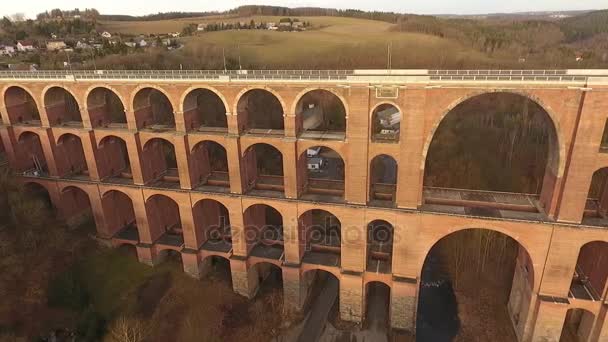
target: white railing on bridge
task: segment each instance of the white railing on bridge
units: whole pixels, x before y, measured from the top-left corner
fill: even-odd
[[[608,70],[459,70],[432,70],[420,69],[404,70],[400,69],[390,70],[373,70],[368,70],[72,70],[8,71],[0,71],[0,79],[70,80],[69,81],[102,79],[111,80],[207,80],[228,81],[232,80],[305,81],[319,81],[370,80],[374,79],[401,82],[406,81],[410,78],[425,81],[470,81],[565,82],[584,82],[593,77],[602,78],[608,77]]]

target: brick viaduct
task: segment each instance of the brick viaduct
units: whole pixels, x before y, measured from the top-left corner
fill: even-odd
[[[341,318],[352,321],[365,320],[366,285],[380,281],[390,287],[390,323],[393,327],[414,331],[422,265],[431,247],[444,237],[466,229],[488,229],[508,235],[521,245],[508,307],[519,341],[558,341],[568,312],[578,308],[584,311],[579,330],[581,341],[608,341],[606,262],[598,269],[585,269],[590,260],[608,259],[608,220],[604,220],[605,198],[587,199],[595,171],[608,167],[608,154],[602,152],[603,132],[608,115],[608,71],[486,71],[370,70],[341,72],[107,72],[0,72],[1,152],[26,186],[45,188],[57,213],[67,220],[75,220],[88,209],[93,214],[99,237],[118,245],[134,245],[140,261],[154,266],[171,250],[181,254],[184,271],[195,277],[203,276],[212,256],[228,259],[235,291],[251,298],[256,293],[260,277],[273,264],[282,270],[285,305],[297,310],[305,304],[312,275],[320,269],[339,278]],[[493,201],[469,200],[457,190],[423,189],[425,159],[433,135],[445,114],[471,97],[494,92],[514,93],[528,98],[544,108],[552,124],[551,153],[540,196],[486,193]],[[306,94],[316,91],[339,99],[345,113],[345,131],[334,132],[305,131],[302,116]],[[323,147],[343,162],[342,180],[314,180],[307,175],[306,152],[314,146]],[[274,96],[283,120],[277,127],[264,127],[250,120],[251,101],[242,101],[249,95]],[[403,114],[398,135],[389,141],[374,138],[377,108],[393,105]],[[309,226],[321,209],[340,225],[339,243],[310,242]],[[375,157],[388,156],[396,165],[395,184],[380,184],[372,176]],[[260,144],[270,145],[283,161],[275,174],[267,175],[258,165],[263,157],[254,147]],[[368,233],[378,221],[390,226],[392,248],[375,250]],[[260,229],[279,217],[282,234],[261,238]],[[488,207],[500,212],[499,217],[476,214],[464,209],[473,206]],[[209,121],[197,113],[205,113],[205,106],[223,109],[224,114]],[[583,273],[591,280],[576,290],[573,279]],[[158,111],[172,113],[172,122],[159,122]],[[118,112],[108,109],[111,102],[122,108]],[[210,162],[219,154],[224,163]]]

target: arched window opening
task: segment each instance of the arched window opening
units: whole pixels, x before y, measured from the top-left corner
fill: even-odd
[[[584,309],[577,308],[575,309],[568,309],[560,338],[560,342],[578,342],[589,341],[593,331],[595,316],[593,313]]]
[[[183,269],[183,262],[181,252],[175,249],[171,248],[167,248],[162,250],[158,253],[158,262],[164,263],[168,263],[172,265],[172,267],[176,267],[180,269]]]
[[[217,132],[226,132],[228,126],[226,114],[227,110],[222,100],[217,94],[210,90],[206,89],[195,89],[186,96],[183,106],[184,118],[186,125],[188,131]]]
[[[168,188],[179,188],[180,184],[177,162],[174,145],[166,140],[159,138],[154,138],[145,143],[142,156],[143,161],[142,170],[145,181],[153,187]]]
[[[44,154],[42,145],[39,136],[32,132],[25,132],[19,136],[16,156],[18,168],[24,175],[31,176],[46,176],[49,172],[46,159]]]
[[[62,177],[87,180],[89,179],[89,172],[84,151],[80,137],[69,133],[61,136],[58,141],[57,146],[58,153],[56,153],[56,161],[59,172]]]
[[[110,89],[102,87],[99,87],[92,90],[87,97],[87,107],[91,123],[95,127],[125,128],[127,126],[127,122],[124,105],[118,95]]]
[[[44,104],[50,124],[54,126],[67,126],[82,127],[82,119],[79,105],[73,95],[65,89],[60,87],[52,87],[45,93],[44,100]]]
[[[146,202],[146,210],[150,232],[152,239],[156,244],[164,246],[168,248],[173,248],[177,250],[184,247],[184,239],[179,208],[178,204],[172,199],[163,195],[152,195]]]
[[[606,283],[608,276],[608,242],[598,241],[588,243],[581,247],[574,272],[569,294],[569,297],[579,299],[597,301],[601,300],[607,288]]]
[[[337,152],[329,148],[320,146],[309,148],[301,154],[298,163],[298,173],[299,177],[298,182],[299,190],[302,195],[301,197],[305,199],[334,202],[341,202],[344,200],[345,182],[345,165],[343,160]]]
[[[193,208],[194,222],[197,235],[203,237],[202,249],[210,252],[229,253],[232,249],[232,239],[230,223],[229,211],[224,205],[217,201],[209,199],[205,199],[196,203]]]
[[[251,134],[274,135],[284,135],[284,110],[279,100],[274,94],[269,91],[261,89],[252,89],[245,93],[239,100],[237,106],[238,114],[241,130]]]
[[[197,144],[192,150],[191,157],[191,172],[193,179],[192,183],[197,185],[196,188],[200,190],[223,192],[229,192],[230,186],[228,167],[228,160],[225,148],[221,145],[212,141],[205,141]]]
[[[391,290],[389,286],[381,282],[374,281],[366,284],[365,289],[365,315],[364,326],[365,328],[383,331],[388,331],[390,324]]]
[[[158,132],[166,131],[175,129],[175,120],[173,107],[167,96],[162,92],[153,88],[143,88],[135,96],[133,104],[135,118],[137,123],[137,127],[141,129],[143,128]]]
[[[113,190],[106,193],[102,196],[102,206],[108,231],[107,232],[115,240],[121,243],[134,244],[139,243],[139,235],[133,203],[130,197],[119,191]]]
[[[246,189],[251,193],[256,193],[274,197],[282,197],[284,193],[283,166],[283,157],[281,152],[273,146],[261,143],[250,146],[243,155],[241,164],[245,171]]]
[[[608,191],[606,191],[608,186],[608,168],[603,168],[596,171],[593,175],[586,202],[583,217],[582,223],[586,225],[605,227],[608,227]]]
[[[515,240],[500,232],[484,229],[467,229],[454,232],[437,241],[428,252],[421,271],[418,301],[416,334],[417,338],[425,341],[446,340],[495,340],[495,336],[504,336],[505,341],[517,341],[522,339],[533,295],[534,275],[533,263],[526,249]]]
[[[284,255],[283,236],[283,220],[282,216],[276,209],[264,204],[257,204],[247,208],[243,215],[247,241],[248,250],[252,256],[268,259],[279,260]]]
[[[393,226],[389,223],[383,220],[376,220],[369,223],[367,229],[367,272],[384,273],[391,273],[393,238]]]
[[[126,142],[121,138],[114,136],[108,136],[100,141],[98,151],[98,158],[100,162],[97,164],[99,175],[103,181],[108,182],[122,184],[133,184],[133,177]]]
[[[341,245],[341,224],[338,218],[329,212],[319,209],[313,209],[302,214],[299,219],[299,235],[305,243],[304,249],[303,262],[312,264],[316,264],[330,266],[340,266]]]
[[[382,104],[374,109],[372,116],[372,141],[381,143],[386,142],[398,142],[400,133],[400,125],[402,118],[402,114],[398,108],[390,104]]]
[[[4,100],[9,119],[13,125],[20,125],[18,124],[26,125],[41,126],[40,116],[37,105],[33,97],[26,91],[22,88],[16,86],[12,86],[5,91]]]
[[[553,207],[553,198],[557,195],[556,180],[559,176],[560,152],[555,126],[549,114],[537,103],[525,96],[517,94],[496,92],[475,96],[464,101],[451,110],[441,121],[433,135],[426,156],[424,174],[423,210],[447,212],[478,216],[541,220],[543,215],[533,203],[538,203],[548,211]]]
[[[397,180],[397,163],[394,158],[386,155],[381,155],[374,158],[371,163],[370,170],[370,205],[389,207],[394,206],[396,200]]]
[[[308,92],[300,98],[296,107],[297,126],[301,137],[306,138],[337,140],[344,140],[346,131],[346,111],[343,103],[341,99],[330,91],[319,89]]]

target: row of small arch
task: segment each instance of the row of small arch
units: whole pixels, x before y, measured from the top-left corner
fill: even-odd
[[[157,90],[165,96],[173,108],[179,108],[178,112],[183,112],[187,98],[197,90],[203,90],[210,91],[221,100],[226,109],[232,108],[232,113],[238,113],[238,101],[248,92],[254,90],[259,90],[267,92],[273,95],[278,100],[285,114],[288,107],[285,101],[278,92],[268,87],[248,87],[240,91],[235,98],[234,106],[231,106],[226,98],[220,91],[213,87],[207,86],[194,86],[189,88],[180,96],[179,103],[174,103],[171,96],[166,90],[159,86],[153,85],[141,85],[130,92],[128,102],[118,89],[108,85],[99,86],[95,85],[88,88],[84,95],[87,102],[87,107],[91,105],[89,102],[91,93],[99,89],[104,89],[117,96],[124,108],[132,109],[136,109],[136,104],[137,96],[142,90],[149,89]],[[36,105],[39,101],[43,103],[48,102],[49,91],[53,89],[61,89],[67,92],[76,102],[81,109],[84,108],[82,100],[77,97],[71,89],[62,85],[56,84],[45,86],[40,97],[37,101],[32,91],[25,86],[19,85],[9,85],[4,88],[2,99],[8,104],[7,97],[8,92],[12,89],[20,89],[24,91],[33,99]],[[290,109],[290,113],[295,113],[299,102],[303,96],[310,92],[318,90],[328,92],[332,94],[339,99],[347,114],[349,112],[348,104],[345,98],[331,89],[315,87],[302,90],[296,97]],[[127,108],[125,104],[132,106]]]

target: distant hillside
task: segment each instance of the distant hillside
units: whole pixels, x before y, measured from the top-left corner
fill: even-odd
[[[601,10],[588,13],[582,15],[564,19],[561,22],[562,30],[566,36],[567,41],[571,42],[588,39],[599,34],[608,33],[608,10]]]

